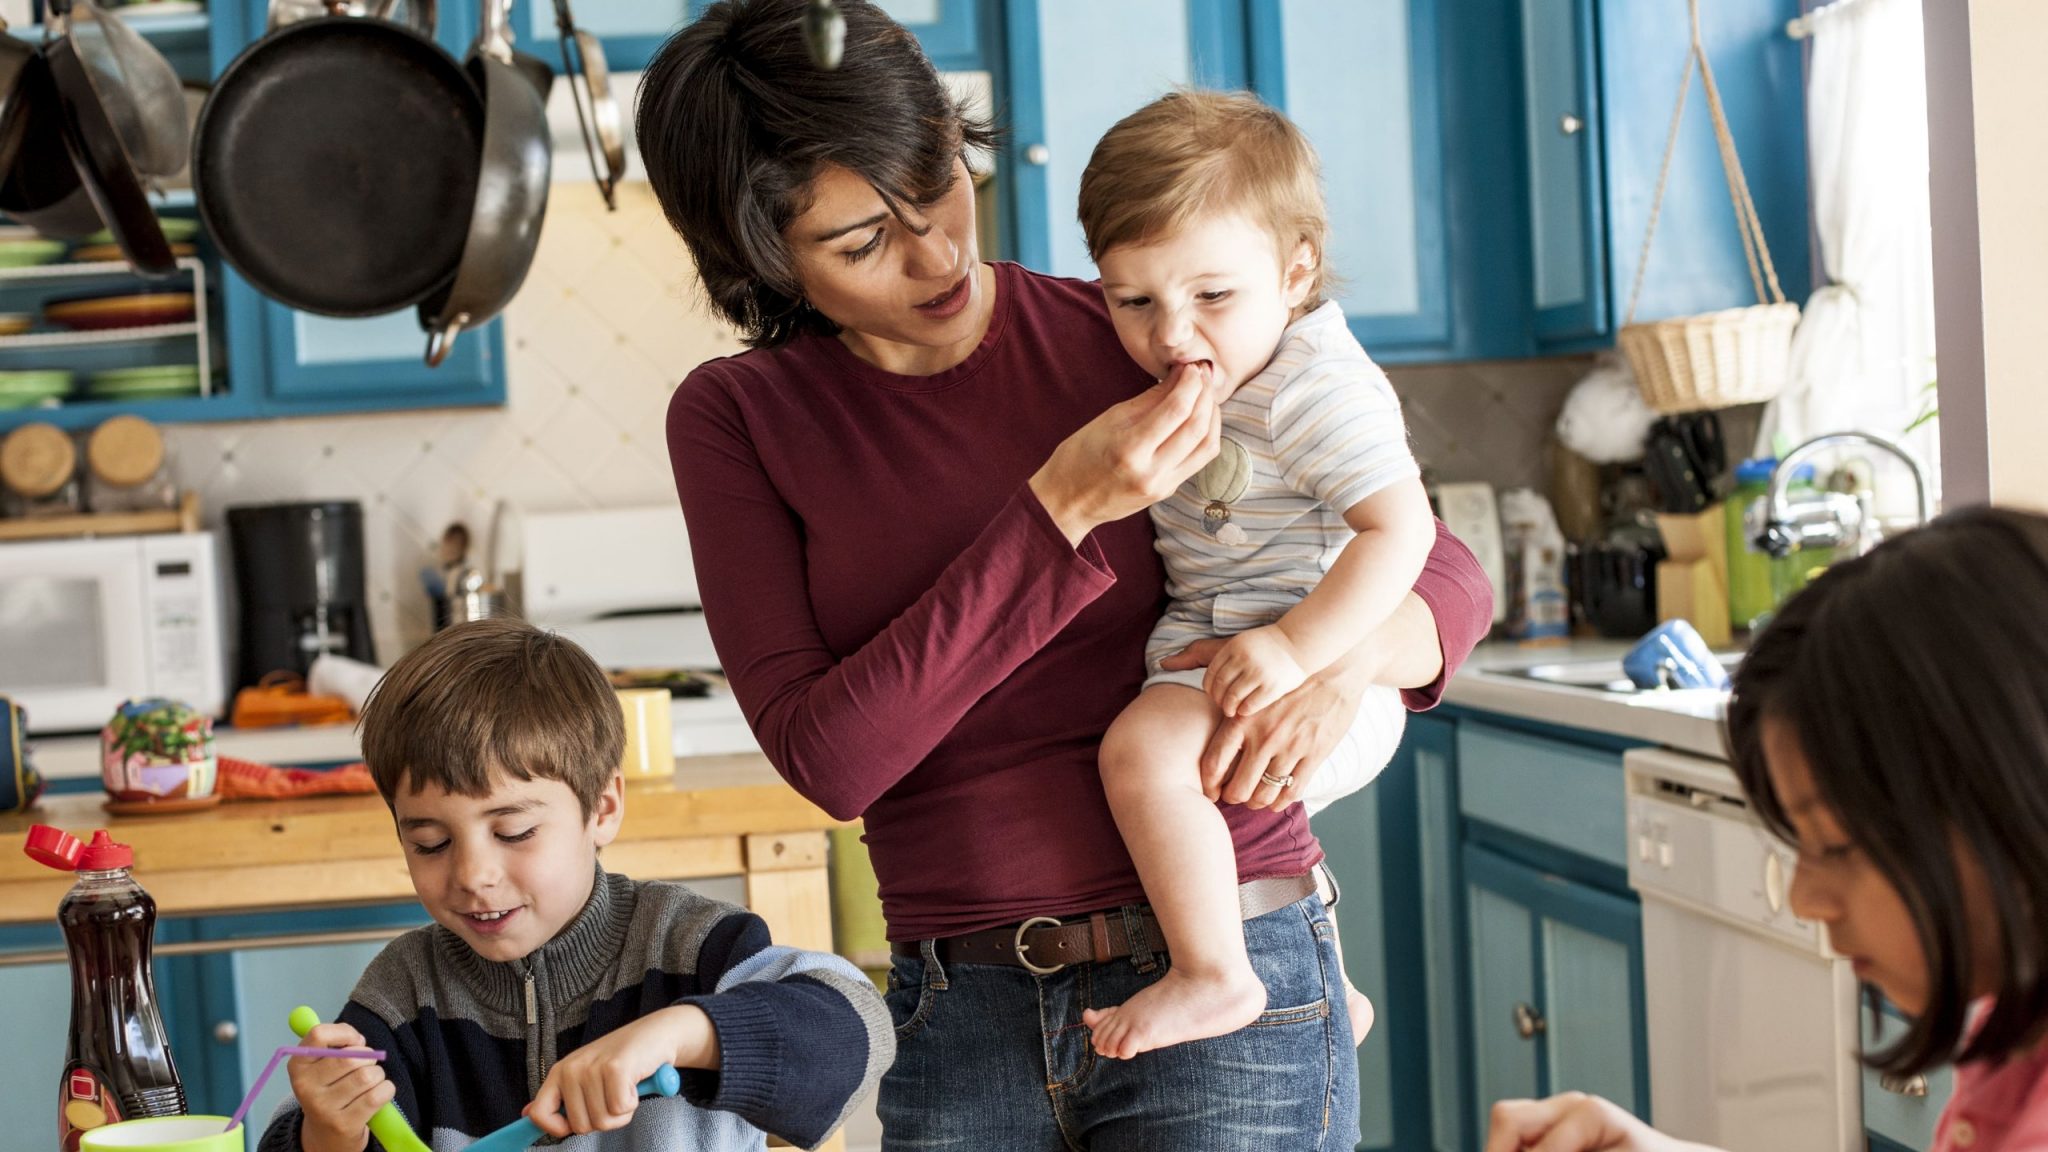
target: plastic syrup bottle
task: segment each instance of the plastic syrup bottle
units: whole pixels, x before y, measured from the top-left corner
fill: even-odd
[[[171,1057],[153,983],[151,959],[157,905],[130,875],[133,849],[113,841],[106,830],[96,831],[89,846],[57,828],[39,825],[31,831],[24,849],[30,857],[52,868],[77,874],[77,883],[59,904],[58,919],[66,940],[72,976],[72,1006],[65,1068],[59,1087],[59,1149],[75,1152],[85,1131],[122,1120],[185,1114],[184,1090]]]

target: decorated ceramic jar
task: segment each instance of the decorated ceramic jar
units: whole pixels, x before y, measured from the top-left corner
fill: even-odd
[[[143,802],[203,798],[214,793],[217,779],[217,761],[210,718],[177,701],[161,698],[127,700],[118,708],[101,735],[103,781],[106,791],[118,801]]]

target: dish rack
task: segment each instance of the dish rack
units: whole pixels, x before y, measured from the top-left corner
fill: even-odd
[[[174,262],[181,273],[189,277],[194,301],[194,319],[179,323],[79,331],[38,332],[0,337],[0,353],[34,349],[64,350],[166,340],[192,341],[192,362],[197,365],[201,398],[214,394],[204,262],[196,257],[181,257]],[[126,262],[86,262],[0,268],[0,289],[23,286],[87,283],[95,280],[128,281],[138,294],[154,290],[183,290],[175,282],[141,281]]]

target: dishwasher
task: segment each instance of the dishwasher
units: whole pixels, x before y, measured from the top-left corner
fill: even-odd
[[[1866,1146],[1861,1111],[1857,985],[1850,964],[1833,954],[1819,925],[1795,918],[1787,901],[1796,853],[1764,831],[1742,799],[1741,789],[1726,762],[1657,749],[1638,749],[1624,754],[1630,844],[1628,877],[1642,904],[1652,1123],[1675,1137],[1748,1152],[1859,1151]]]

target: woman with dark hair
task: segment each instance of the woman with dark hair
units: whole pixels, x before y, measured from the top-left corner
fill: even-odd
[[[1348,658],[1273,705],[1224,725],[1205,754],[1205,780],[1226,808],[1238,860],[1243,929],[1269,1008],[1250,1028],[1123,1062],[1096,1059],[1081,1013],[1122,1002],[1160,977],[1168,959],[1096,775],[1098,742],[1144,678],[1143,645],[1165,602],[1147,509],[1217,453],[1218,405],[1203,371],[1152,381],[1122,352],[1097,286],[979,259],[965,153],[991,136],[953,102],[913,37],[871,4],[844,0],[844,63],[830,72],[811,65],[801,29],[808,0],[732,0],[714,5],[659,50],[643,78],[637,133],[654,191],[695,260],[712,306],[753,349],[694,369],[672,399],[667,433],[705,610],[725,673],[769,759],[796,789],[839,818],[863,817],[895,953],[889,999],[900,1045],[879,1101],[888,1148],[1253,1150],[1350,1147],[1357,1135],[1356,1064],[1332,929],[1313,876],[1322,854],[1295,798],[1347,728],[1369,683],[1407,688],[1410,707],[1427,707],[1491,621],[1491,592],[1472,557],[1442,530],[1428,568],[1395,617]],[[1212,649],[1197,644],[1177,666],[1200,667]]]
[[[1978,507],[1948,515],[1823,574],[1763,631],[1737,673],[1727,721],[1735,772],[1765,827],[1800,851],[1789,900],[1796,915],[1825,924],[1834,950],[1852,961],[1857,976],[1913,1021],[1898,1043],[1869,1060],[1875,1068],[1906,1077],[1954,1060],[1957,1086],[1936,1133],[1935,1152],[2048,1148],[2048,902],[2048,518]],[[1583,1152],[1594,1149],[1678,1152],[1700,1148],[1664,1137],[1606,1100],[1575,1094],[1495,1105],[1488,1152]]]

